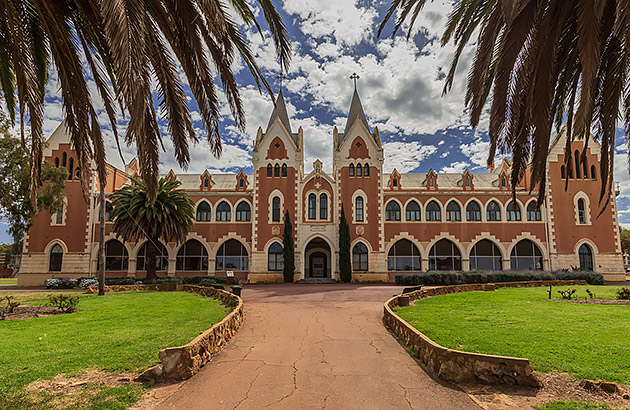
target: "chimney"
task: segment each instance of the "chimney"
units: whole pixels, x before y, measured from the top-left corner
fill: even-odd
[[[493,172],[495,168],[495,163],[493,158],[491,161],[488,161],[487,166],[487,171],[488,173],[492,173]]]

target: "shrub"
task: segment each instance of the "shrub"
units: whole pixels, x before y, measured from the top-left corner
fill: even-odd
[[[603,285],[605,281],[602,274],[590,271],[578,270],[569,271],[567,270],[555,271],[554,274],[558,280],[585,280],[588,284],[595,285]]]
[[[624,287],[620,288],[622,289],[617,290],[617,299],[624,300],[630,300],[630,288]]]
[[[60,278],[53,278],[45,280],[44,284],[45,284],[46,288],[51,289],[70,289],[74,288],[78,286],[78,280],[72,279],[65,277]]]
[[[214,279],[208,278],[204,279],[203,279],[199,282],[199,286],[210,287],[211,287],[217,283]]]
[[[70,313],[76,311],[79,303],[79,298],[78,296],[59,294],[48,294],[49,305],[56,307],[64,313]]]
[[[594,285],[599,285],[604,283],[603,276],[598,273],[587,271],[558,271],[554,272],[538,271],[494,271],[446,272],[428,271],[430,272],[416,274],[400,273],[395,275],[396,284],[405,286],[424,285],[449,285],[483,283],[496,283],[526,281],[570,280],[584,280],[588,283]]]
[[[161,284],[180,283],[181,283],[180,278],[168,277],[164,277],[162,278],[157,278],[154,283]]]
[[[561,295],[562,299],[569,300],[571,300],[573,295],[576,293],[576,289],[568,289],[564,290],[560,290],[557,292]]]
[[[78,281],[78,287],[82,288],[86,288],[91,286],[94,287],[98,286],[98,278],[80,278],[76,281]]]
[[[129,277],[109,277],[105,278],[105,285],[109,286],[118,285],[132,285],[136,284],[137,280],[135,278]]]

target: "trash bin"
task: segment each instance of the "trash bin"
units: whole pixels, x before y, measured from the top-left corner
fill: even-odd
[[[233,286],[231,288],[233,294],[240,297],[241,295],[242,287],[237,285]]]

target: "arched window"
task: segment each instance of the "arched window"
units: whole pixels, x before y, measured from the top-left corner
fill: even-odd
[[[584,199],[580,198],[579,198],[577,202],[578,208],[578,220],[580,224],[586,224],[586,210],[585,203]]]
[[[561,177],[562,179],[566,179],[566,169],[565,165],[562,165],[561,168]]]
[[[198,241],[194,239],[190,239],[181,246],[177,254],[176,261],[176,269],[182,271],[207,271],[208,267],[208,254],[206,248]]]
[[[64,220],[63,219],[64,213],[65,203],[61,205],[61,206],[55,213],[55,223],[56,225],[60,225],[63,224]]]
[[[59,157],[55,157],[55,166],[58,167],[59,165]]]
[[[441,239],[432,246],[429,255],[429,270],[454,271],[458,271],[462,269],[462,260],[460,252],[453,242],[447,239]]]
[[[573,179],[573,167],[571,163],[571,160],[570,155],[569,153],[569,157],[568,170],[567,168],[568,173],[568,177],[569,179]]]
[[[531,201],[527,206],[527,220],[530,221],[541,221],[541,213],[539,209],[537,209],[537,202],[535,201]]]
[[[272,200],[272,222],[280,222],[281,218],[281,202],[279,197],[275,196]]]
[[[239,271],[248,271],[248,254],[244,245],[240,242],[234,239],[231,239],[222,244],[217,252],[216,261],[216,271],[223,271],[232,270]]]
[[[388,256],[388,271],[421,271],[421,258],[417,247],[410,241],[406,239],[401,239],[394,244],[389,251]]]
[[[128,269],[128,253],[126,247],[119,241],[114,239],[105,243],[105,270],[110,271],[124,271]]]
[[[281,173],[282,177],[287,177],[287,165],[285,164],[282,165]]]
[[[267,177],[272,177],[273,175],[273,168],[271,164],[268,164],[267,167]]]
[[[362,166],[359,162],[356,167],[356,176],[361,177],[363,175],[363,171]]]
[[[49,261],[49,271],[58,272],[62,270],[63,250],[59,244],[55,244],[50,250]]]
[[[75,170],[75,174],[74,178],[76,179],[80,179],[81,174],[80,170],[81,171],[79,167],[78,166]]]
[[[369,176],[369,166],[366,162],[366,164],[364,164],[364,176]]]
[[[487,209],[487,221],[501,221],[501,211],[500,207],[496,201],[492,201],[488,204]]]
[[[406,220],[409,221],[420,221],[421,219],[421,209],[418,203],[414,200],[412,200],[407,204],[406,209]]]
[[[585,157],[582,163],[583,173],[583,177],[584,179],[588,179],[588,165],[587,158]]]
[[[467,221],[481,221],[481,208],[479,204],[475,201],[474,200],[470,202],[469,202],[466,207],[466,217]]]
[[[280,177],[280,168],[279,164],[276,163],[274,166],[274,177]]]
[[[580,270],[593,271],[593,255],[592,250],[590,246],[586,244],[582,244],[580,247],[578,252],[580,265]]]
[[[486,270],[491,271],[502,270],[502,256],[500,250],[494,243],[487,239],[483,239],[475,244],[472,249],[470,255],[470,271],[481,270]]]
[[[516,244],[512,250],[510,259],[511,261],[511,270],[543,270],[543,265],[542,254],[539,248],[531,241],[527,239],[523,239]]]
[[[506,213],[507,221],[521,221],[521,209],[519,205],[515,201],[511,201],[508,205],[506,209]]]
[[[279,242],[275,242],[269,247],[268,254],[268,271],[282,271],[284,267],[283,250],[282,246]]]
[[[62,166],[65,167],[67,166],[67,153],[64,152],[62,155]]]
[[[223,201],[217,206],[216,211],[216,221],[231,221],[231,208],[229,204],[225,201]]]
[[[251,209],[249,204],[245,201],[241,201],[237,206],[236,211],[236,221],[250,221],[251,219]]]
[[[322,193],[321,195],[320,193],[320,219],[325,220],[329,219],[328,218],[328,197],[326,193]]]
[[[386,208],[386,212],[385,216],[387,221],[400,221],[401,217],[401,210],[399,204],[395,201],[391,200],[387,205]]]
[[[361,242],[357,242],[352,250],[352,265],[353,271],[368,271],[368,250],[365,244]]]
[[[349,176],[353,177],[355,174],[354,164],[350,164],[349,167]]]
[[[70,181],[73,177],[74,173],[74,159],[72,156],[69,161],[69,171],[68,178]]]
[[[364,220],[364,202],[363,197],[359,196],[355,198],[355,221],[358,222],[363,222]]]
[[[591,178],[592,180],[596,180],[597,178],[596,169],[595,165],[591,165]]]
[[[317,211],[316,196],[314,193],[310,193],[308,197],[308,219],[311,220],[315,220],[317,216]]]
[[[581,178],[580,168],[580,164],[579,151],[577,150],[575,150],[574,154],[575,166],[576,178],[579,179]]]
[[[461,210],[459,205],[456,201],[452,201],[448,203],[446,210],[446,217],[447,221],[461,221]]]
[[[161,242],[157,242],[156,259],[156,269],[159,271],[168,271],[168,252],[165,246]],[[144,243],[138,252],[136,270],[139,271],[146,271],[147,253],[147,243]]]
[[[426,221],[441,221],[441,210],[439,205],[435,201],[431,201],[427,204],[426,209]]]
[[[209,222],[211,219],[211,206],[206,201],[202,201],[198,206],[196,212],[196,221],[203,222]]]

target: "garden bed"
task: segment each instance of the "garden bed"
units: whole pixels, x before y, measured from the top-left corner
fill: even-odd
[[[3,353],[0,358],[0,408],[40,409],[53,408],[87,408],[98,405],[98,408],[123,409],[136,402],[146,388],[130,382],[122,386],[88,382],[77,389],[77,397],[63,399],[59,406],[59,392],[43,389],[28,391],[27,386],[37,380],[54,380],[55,376],[64,374],[71,378],[82,374],[88,370],[98,370],[112,375],[129,374],[138,375],[147,368],[159,363],[158,352],[165,347],[184,345],[225,317],[226,309],[218,300],[183,292],[126,292],[120,293],[109,293],[104,296],[80,295],[79,311],[70,315],[59,315],[29,320],[0,321],[0,343]],[[44,298],[46,294],[33,294],[32,298]],[[30,303],[21,294],[21,302]]]
[[[457,293],[418,300],[414,306],[403,307],[396,310],[399,316],[435,342],[448,348],[477,353],[528,358],[534,369],[540,372],[560,371],[570,373],[573,377],[624,383],[630,382],[630,367],[621,364],[630,363],[630,347],[626,341],[630,331],[630,310],[623,306],[577,303],[556,303],[548,298],[548,288],[501,288],[494,292],[473,292]],[[582,300],[587,296],[586,288],[605,299],[614,299],[617,288],[598,286],[573,286]],[[560,296],[553,293],[554,300]]]

